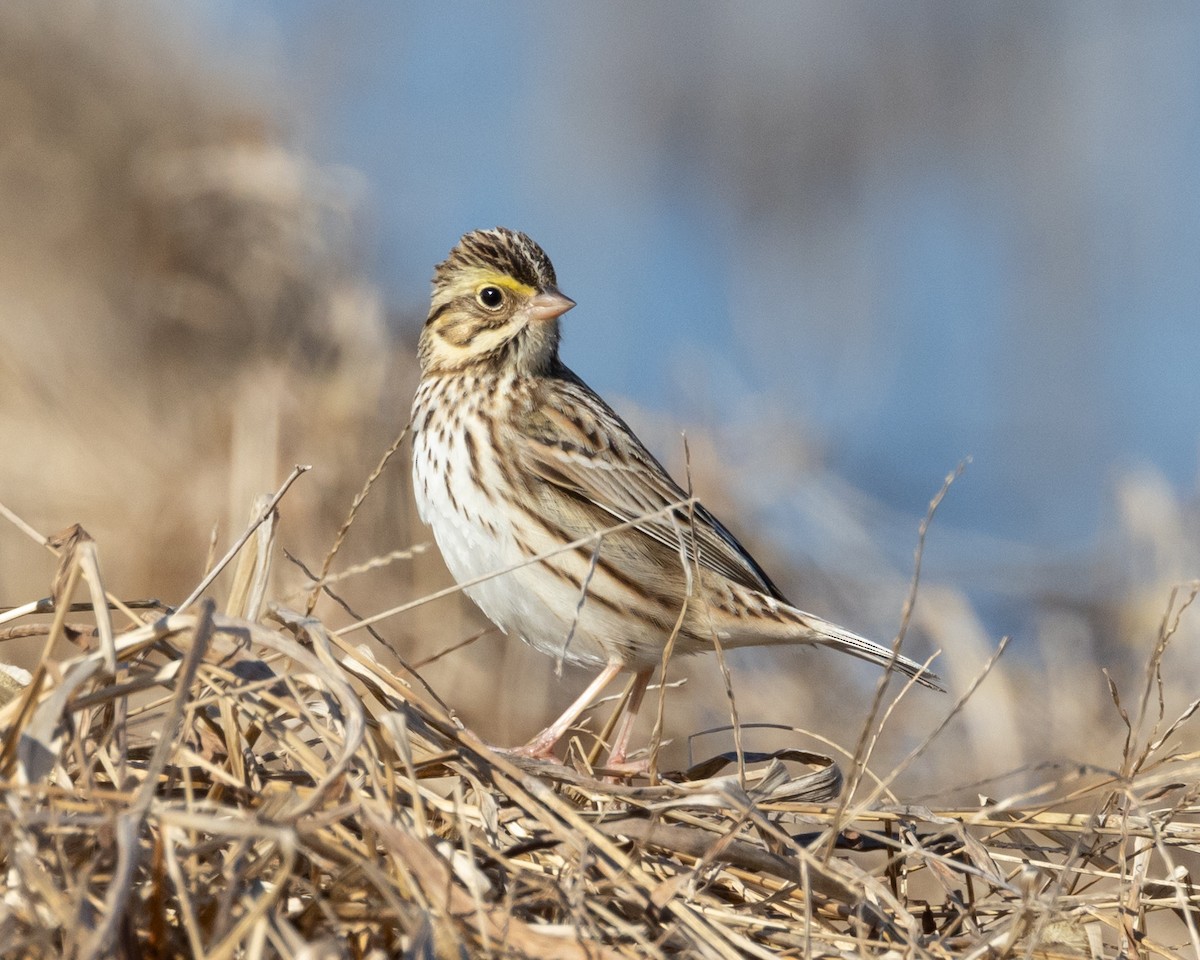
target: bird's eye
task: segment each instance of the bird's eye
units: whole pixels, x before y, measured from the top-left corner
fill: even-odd
[[[490,310],[498,309],[504,301],[504,292],[498,287],[489,285],[481,288],[477,294],[477,299],[480,304]]]

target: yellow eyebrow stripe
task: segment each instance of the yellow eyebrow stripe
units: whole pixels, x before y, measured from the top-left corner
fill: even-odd
[[[494,281],[497,285],[506,287],[516,292],[525,296],[533,296],[537,292],[535,288],[529,285],[516,280],[514,278],[506,276],[497,277]]]
[[[488,284],[506,288],[525,297],[533,296],[538,291],[533,287],[519,281],[508,275],[485,269],[463,270],[462,286],[469,287],[472,291],[484,284]]]

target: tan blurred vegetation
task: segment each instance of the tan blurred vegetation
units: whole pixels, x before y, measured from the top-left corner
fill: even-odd
[[[362,189],[348,174],[320,168],[293,149],[275,105],[255,99],[225,66],[131,7],[65,3],[0,7],[0,445],[0,500],[46,534],[78,521],[98,542],[109,589],[126,598],[182,599],[244,526],[256,494],[273,491],[296,462],[315,465],[283,502],[279,544],[316,570],[364,479],[405,422],[415,378],[412,346],[387,323],[387,306],[364,272]],[[916,792],[949,789],[1038,760],[1065,757],[1116,765],[1124,730],[1099,669],[1109,665],[1124,690],[1138,686],[1173,584],[1200,569],[1187,510],[1151,479],[1131,478],[1124,488],[1118,551],[1137,558],[1137,577],[1117,575],[1107,596],[1084,605],[1034,570],[1023,587],[1037,616],[1038,635],[1023,637],[923,763]],[[584,678],[571,672],[559,683],[548,661],[491,631],[421,672],[484,738],[505,744],[526,737],[578,692]],[[852,747],[876,674],[823,652],[781,651],[732,657],[740,718],[802,725]],[[962,593],[945,584],[923,584],[908,652],[945,651],[937,666],[955,693],[964,691],[996,642]],[[406,447],[374,488],[335,565],[337,570],[427,540],[411,511]],[[385,645],[414,664],[488,628],[468,604],[452,598],[379,624]],[[364,616],[423,595],[448,582],[433,551],[340,583],[337,590]],[[888,604],[897,623],[910,571],[880,567],[861,583],[836,586],[808,570],[796,600],[820,613]],[[689,683],[669,696],[668,732],[677,736],[728,720],[723,683],[713,657],[674,666]],[[0,530],[0,604],[15,605],[47,594],[54,560],[13,528]],[[735,526],[740,474],[705,437],[691,438],[694,488]],[[934,725],[953,700],[920,694],[902,707],[879,749],[898,753]],[[1168,659],[1166,701],[1178,707],[1200,686],[1195,627],[1187,617]],[[278,563],[276,596],[301,607],[307,581],[299,570]],[[22,663],[41,652],[35,641],[9,641],[3,659]],[[807,741],[772,731],[752,736],[772,747]],[[773,570],[780,566],[768,543],[746,538]],[[349,620],[328,602],[319,609],[335,625]]]
[[[134,7],[70,3],[7,5],[0,14],[0,290],[0,436],[7,452],[0,469],[4,502],[45,533],[78,521],[98,540],[110,588],[122,595],[182,600],[206,567],[212,538],[222,552],[246,523],[254,495],[274,489],[297,461],[317,467],[282,507],[288,530],[283,542],[302,559],[319,559],[362,479],[404,421],[413,372],[409,352],[388,338],[378,294],[361,273],[355,239],[359,226],[350,198],[356,185],[297,156],[269,110],[196,50],[146,23]],[[52,560],[11,531],[4,537],[0,580],[6,598],[45,594]],[[367,544],[351,544],[347,553],[388,550],[410,539],[396,472],[377,517]]]

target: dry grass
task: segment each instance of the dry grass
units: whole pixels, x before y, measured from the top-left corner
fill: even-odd
[[[365,502],[336,557],[328,550],[357,488],[406,415],[414,378],[411,346],[389,337],[380,297],[359,266],[356,187],[289,150],[268,108],[154,28],[145,6],[44,0],[0,7],[0,120],[11,147],[0,155],[0,498],[16,511],[0,529],[1,659],[29,668],[26,684],[0,671],[0,809],[5,874],[0,899],[0,955],[18,957],[179,956],[753,956],[885,953],[972,956],[1199,954],[1195,929],[1198,751],[1189,704],[1200,684],[1191,587],[1165,605],[1169,585],[1196,575],[1195,509],[1149,476],[1125,478],[1103,588],[1063,589],[1062,571],[985,569],[1031,613],[1016,652],[987,672],[995,645],[962,591],[927,581],[910,614],[914,633],[947,651],[938,668],[963,702],[869,692],[847,661],[794,650],[673,664],[664,695],[662,764],[685,772],[653,783],[609,784],[586,765],[595,737],[581,731],[569,766],[521,768],[477,739],[518,743],[576,694],[577,677],[556,681],[550,660],[497,637],[452,589],[439,561],[412,517],[403,447]],[[848,576],[795,575],[802,603],[877,637],[892,629],[910,578],[878,557]],[[772,467],[724,462],[710,437],[692,437],[695,491],[733,523],[749,477]],[[871,543],[878,527],[844,487],[819,502],[851,543]],[[245,527],[246,505],[297,462],[314,463],[262,523]],[[690,758],[687,735],[728,722],[732,701],[744,723],[694,742],[743,742],[759,755]],[[783,450],[777,431],[767,445],[780,476],[819,476],[807,451]],[[227,570],[207,580],[244,526],[250,533]],[[766,543],[750,544],[787,587],[788,572]],[[650,437],[655,450],[677,453],[675,424]],[[360,619],[403,606],[369,638]],[[75,529],[47,544],[40,532],[78,521],[95,539]],[[820,733],[749,723],[763,719],[810,724]],[[1107,690],[1097,664],[1121,680]],[[658,711],[645,709],[644,743]]]
[[[631,784],[601,780],[577,751],[572,766],[516,764],[459,723],[416,673],[395,673],[322,620],[269,600],[278,518],[273,502],[262,505],[241,544],[231,587],[220,606],[208,596],[178,610],[134,610],[105,592],[95,545],[81,529],[44,545],[59,556],[53,596],[3,614],[2,630],[44,637],[44,652],[29,683],[0,712],[5,886],[0,931],[10,955],[29,957],[174,956],[764,957],[781,955],[1058,956],[1197,956],[1197,893],[1190,880],[1200,846],[1200,758],[1174,748],[1197,703],[1172,716],[1161,696],[1163,660],[1195,591],[1173,600],[1132,711],[1112,692],[1130,733],[1113,770],[1078,768],[1046,780],[1024,794],[956,810],[906,805],[887,787],[897,770],[881,776],[847,758],[851,787],[839,804],[840,774],[831,758],[787,750],[745,757],[746,776],[738,776],[735,758],[720,755],[685,771]],[[860,737],[860,756],[891,715],[891,700]],[[67,640],[79,651],[59,658]]]

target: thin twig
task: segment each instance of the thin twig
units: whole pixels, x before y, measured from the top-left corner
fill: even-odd
[[[174,607],[172,611],[186,610],[201,596],[254,533],[260,525],[267,520],[295,481],[312,467],[307,465],[296,465],[282,485],[221,559],[210,570],[186,599]]]
[[[399,449],[411,427],[411,418],[383,455],[375,468],[368,477],[360,491],[356,494],[346,517],[336,535],[333,544],[323,560],[319,575],[305,605],[305,613],[311,615],[319,598],[322,584],[326,582],[331,566],[372,487]]]
[[[868,758],[870,745],[876,733],[876,721],[915,607],[926,537],[936,511],[952,485],[962,474],[969,462],[969,458],[958,464],[954,472],[946,476],[941,487],[930,503],[926,514],[919,526],[917,543],[914,553],[914,567],[909,590],[902,612],[900,625],[891,648],[891,659],[876,685],[870,708],[864,720],[855,750],[854,761],[847,772],[847,783],[835,819],[835,828],[828,838],[825,857],[831,856],[837,832],[836,826],[850,804],[861,781]],[[913,686],[911,680],[904,689]]]

